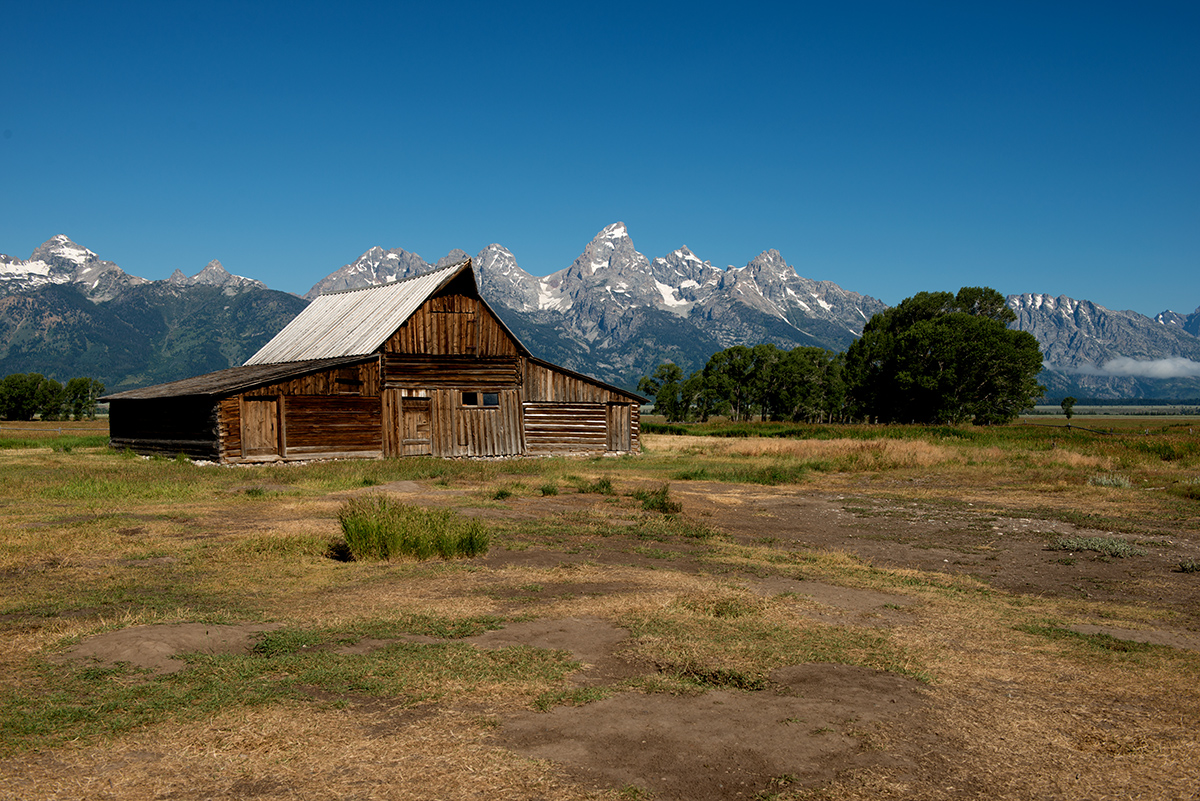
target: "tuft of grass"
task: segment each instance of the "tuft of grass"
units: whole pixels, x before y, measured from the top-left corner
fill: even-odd
[[[590,482],[581,482],[577,484],[577,488],[580,493],[586,493],[599,494],[609,496],[614,496],[617,494],[611,480],[607,477],[602,477]]]
[[[559,493],[559,489],[557,484],[553,482],[546,482],[539,487],[540,492],[543,497],[548,496],[557,496]]]
[[[1185,559],[1180,561],[1177,568],[1177,572],[1186,573],[1200,573],[1200,560],[1196,559]]]
[[[1098,553],[1104,556],[1121,558],[1146,555],[1147,551],[1132,544],[1125,540],[1112,537],[1097,537],[1065,536],[1058,538],[1046,546],[1046,550],[1075,552],[1084,551],[1090,551]]]
[[[1091,476],[1088,480],[1088,484],[1094,486],[1130,489],[1133,485],[1129,478],[1120,474],[1102,474]]]
[[[357,560],[387,560],[397,556],[410,556],[422,560],[437,556],[444,559],[476,556],[488,552],[489,534],[480,521],[460,518],[453,510],[422,508],[396,502],[382,495],[372,495],[351,499],[339,510],[338,517],[349,550]]]
[[[656,490],[636,490],[631,493],[632,497],[642,502],[642,508],[647,511],[655,511],[670,515],[677,514],[682,511],[682,504],[669,498],[669,484],[664,484]]]

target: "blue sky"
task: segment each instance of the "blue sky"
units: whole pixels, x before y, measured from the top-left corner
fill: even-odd
[[[59,232],[142,277],[163,279],[177,267],[190,276],[216,257],[231,271],[297,294],[374,245],[415,251],[432,262],[456,246],[473,255],[493,241],[508,246],[524,269],[542,275],[567,266],[604,225],[622,219],[639,250],[652,258],[684,245],[719,266],[740,266],[773,247],[803,275],[895,303],[919,291],[987,284],[1001,291],[1064,294],[1150,315],[1168,308],[1188,313],[1200,304],[1200,9],[1196,2],[952,2],[500,4],[165,3],[5,2],[0,77],[0,251],[22,257]]]

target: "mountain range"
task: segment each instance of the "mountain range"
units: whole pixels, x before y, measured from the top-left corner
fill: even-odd
[[[542,278],[521,269],[512,253],[499,244],[489,245],[473,257],[481,293],[535,355],[628,388],[663,361],[673,361],[688,371],[700,368],[713,352],[732,345],[772,342],[781,347],[816,346],[842,351],[860,334],[867,319],[887,306],[878,299],[800,276],[777,250],[765,250],[743,267],[718,268],[684,247],[652,260],[636,250],[625,224],[617,222],[602,229],[569,266]],[[375,247],[321,279],[302,297],[270,289],[260,281],[228,273],[215,259],[190,278],[177,270],[167,280],[149,281],[127,273],[61,234],[47,241],[26,260],[0,255],[0,374],[36,371],[62,380],[83,374],[98,378],[112,391],[186,377],[242,363],[314,297],[324,292],[392,282],[468,257],[456,249],[432,264],[409,251]],[[1069,393],[1086,397],[1200,397],[1200,308],[1188,315],[1167,311],[1153,318],[1066,297],[1024,294],[1007,298],[1018,317],[1014,327],[1032,332],[1042,345],[1046,367],[1041,377],[1052,399]]]

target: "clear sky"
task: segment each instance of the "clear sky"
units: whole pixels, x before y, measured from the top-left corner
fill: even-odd
[[[986,284],[1001,291],[1061,294],[1147,314],[1200,307],[1200,2],[1037,2],[603,3],[108,3],[0,0],[0,251],[22,258],[60,232],[143,278],[165,278],[177,267],[190,276],[216,257],[231,271],[297,294],[374,245],[412,250],[432,262],[456,246],[473,255],[493,241],[510,248],[523,268],[539,276],[567,266],[603,225],[624,220],[638,249],[651,258],[685,245],[717,266],[742,265],[773,247],[803,275],[895,303],[917,292]]]

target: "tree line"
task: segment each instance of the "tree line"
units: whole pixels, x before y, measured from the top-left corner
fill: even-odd
[[[1017,318],[1001,294],[988,287],[964,287],[956,294],[922,292],[870,318],[860,336],[844,354],[807,346],[784,351],[769,344],[730,347],[713,355],[705,367],[684,378],[682,369],[671,363],[662,364],[639,382],[638,390],[655,398],[655,412],[674,422],[724,415],[734,420],[766,419],[817,422],[973,423],[983,425],[1009,422],[1032,405],[1046,390],[1035,380],[1042,367],[1041,349],[1033,335],[1007,327]]]
[[[96,379],[84,377],[72,378],[64,385],[39,373],[13,373],[0,380],[0,419],[22,421],[34,420],[35,416],[42,420],[83,419],[95,419],[97,400],[104,392],[105,386]]]

